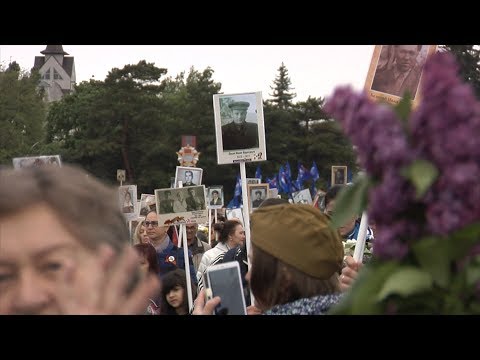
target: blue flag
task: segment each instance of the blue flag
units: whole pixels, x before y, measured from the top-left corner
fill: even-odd
[[[258,165],[256,169],[255,176],[255,178],[259,178],[261,183],[262,180],[262,177],[260,165]]]
[[[310,173],[312,177],[313,181],[317,181],[319,178],[319,172],[316,164],[314,160],[311,168],[310,171]]]
[[[289,194],[291,193],[290,185],[287,179],[287,175],[285,170],[283,166],[281,166],[279,172],[278,178],[279,184],[279,191]]]
[[[275,175],[274,174],[271,178],[267,177],[266,180],[269,185],[269,188],[278,188],[277,176]]]
[[[240,175],[237,175],[235,188],[234,191],[234,198],[240,197],[241,199],[242,193],[241,179]]]
[[[292,175],[290,166],[288,160],[285,167],[285,173],[287,177],[287,179],[290,178],[291,180]]]
[[[311,168],[310,171],[312,178],[311,190],[312,196],[315,196],[317,192],[316,185],[315,187],[315,183],[319,178],[319,172],[316,164],[314,160]]]
[[[298,169],[297,180],[296,178],[295,184],[298,190],[302,189],[303,187],[303,182],[312,178],[312,177],[309,170],[302,164],[300,163],[298,163]]]

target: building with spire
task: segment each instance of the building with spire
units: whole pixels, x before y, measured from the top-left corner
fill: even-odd
[[[33,71],[38,70],[41,76],[39,86],[45,90],[45,101],[50,102],[60,100],[64,95],[73,91],[76,83],[76,78],[74,60],[74,56],[64,56],[69,54],[64,51],[62,45],[47,45],[46,49],[40,52],[45,56],[36,56],[34,64]]]

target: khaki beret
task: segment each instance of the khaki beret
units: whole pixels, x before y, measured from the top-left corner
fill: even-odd
[[[320,279],[328,279],[336,272],[341,270],[344,253],[342,241],[337,231],[329,227],[329,220],[319,209],[303,204],[283,204],[257,208],[252,214],[251,225],[252,232],[251,239],[253,244],[269,254],[313,277]]]

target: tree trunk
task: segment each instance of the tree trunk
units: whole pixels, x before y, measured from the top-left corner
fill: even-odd
[[[129,183],[133,185],[134,179],[134,175],[132,170],[131,169],[128,154],[127,148],[128,132],[128,120],[125,118],[123,121],[123,129],[122,144],[121,149],[124,166],[124,167],[126,171],[126,175]]]

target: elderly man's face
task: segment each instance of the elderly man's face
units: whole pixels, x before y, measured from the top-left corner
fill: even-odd
[[[398,45],[395,49],[397,67],[400,71],[404,72],[409,70],[415,66],[417,57],[419,52],[417,45]]]
[[[237,124],[241,124],[246,118],[247,111],[245,110],[237,109],[233,109],[232,112],[233,122]]]

